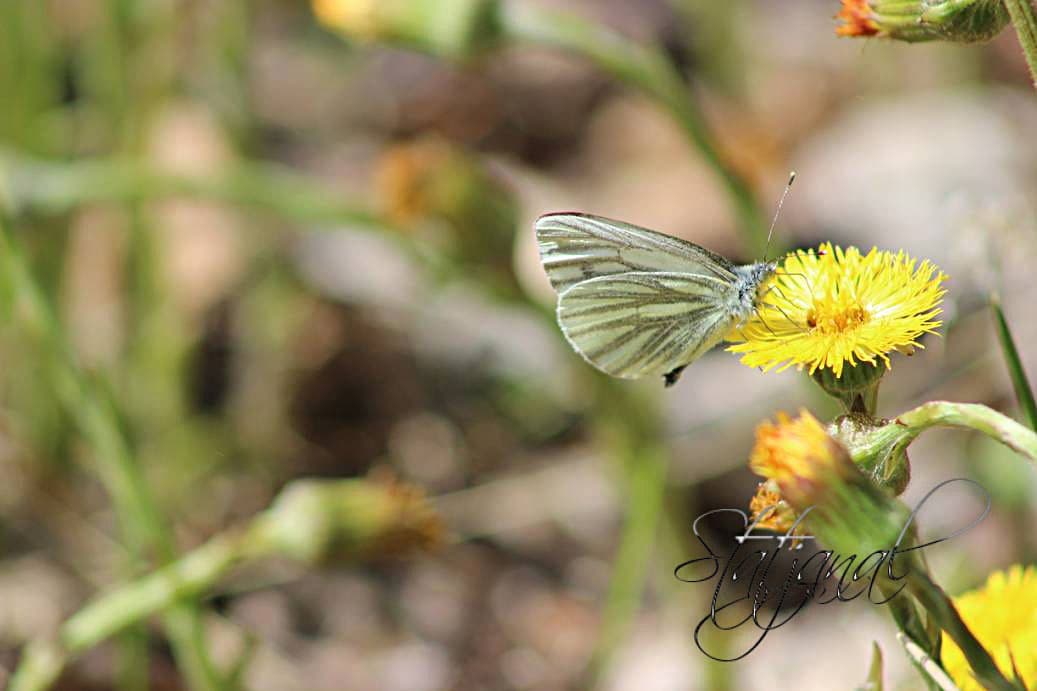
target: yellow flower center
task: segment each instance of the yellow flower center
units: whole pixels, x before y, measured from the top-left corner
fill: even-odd
[[[808,312],[806,320],[808,326],[822,335],[837,335],[855,329],[868,321],[869,317],[868,311],[862,306],[855,304],[840,306],[833,310],[830,305],[814,305]]]

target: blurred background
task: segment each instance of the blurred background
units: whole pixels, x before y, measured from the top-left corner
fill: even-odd
[[[873,640],[884,649],[889,689],[920,689],[885,611],[862,602],[809,609],[736,664],[710,663],[691,640],[714,586],[678,582],[673,567],[705,553],[689,531],[692,518],[714,507],[746,507],[758,480],[745,467],[755,424],[778,411],[807,407],[824,420],[839,413],[800,372],[760,373],[719,349],[691,366],[679,383],[606,381],[568,348],[553,321],[554,296],[539,265],[531,223],[547,211],[578,210],[619,218],[686,238],[743,263],[762,256],[761,236],[791,168],[799,174],[775,230],[775,250],[825,242],[906,251],[949,274],[943,331],[913,357],[896,357],[878,411],[889,416],[933,398],[982,402],[1019,417],[986,302],[999,292],[1028,372],[1036,372],[1037,103],[1012,30],[983,45],[902,44],[836,38],[836,1],[510,0],[518,29],[489,35],[434,32],[468,20],[469,1],[395,2],[420,17],[398,33],[380,31],[378,14],[363,2],[280,0],[18,0],[0,3],[0,203],[8,233],[69,345],[58,360],[32,336],[14,280],[0,282],[0,675],[11,675],[29,640],[45,639],[92,596],[126,580],[126,549],[79,417],[49,372],[71,362],[108,401],[157,511],[181,553],[249,519],[293,479],[389,476],[423,489],[447,530],[432,553],[318,567],[271,559],[244,564],[203,595],[202,636],[218,666],[242,659],[241,686],[256,690],[625,689],[833,689],[863,684]],[[926,551],[938,579],[951,594],[976,585],[992,569],[1037,558],[1037,474],[1009,453],[970,434],[940,431],[914,445],[910,504],[947,477],[970,476],[994,494],[994,512],[971,533]],[[187,688],[160,621],[145,627],[144,673],[126,674],[118,640],[94,647],[67,668],[56,688],[66,689]],[[944,535],[976,497],[962,492],[931,507],[922,517],[923,534]],[[722,645],[742,651],[759,633],[740,628]],[[671,77],[653,92],[636,76],[646,71]],[[585,39],[560,41],[552,26]]]

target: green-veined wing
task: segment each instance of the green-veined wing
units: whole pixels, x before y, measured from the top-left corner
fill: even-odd
[[[560,294],[557,311],[558,321],[568,341],[585,359],[601,371],[617,377],[634,378],[651,375],[664,375],[696,359],[720,341],[731,323],[730,303],[736,290],[733,283],[707,275],[667,272],[629,272],[592,278],[575,284]]]
[[[630,272],[679,272],[714,277],[726,283],[734,282],[733,266],[728,260],[692,243],[631,224],[586,214],[568,213],[555,213],[539,217],[535,227],[542,263],[553,287],[560,294],[574,285],[592,278]]]

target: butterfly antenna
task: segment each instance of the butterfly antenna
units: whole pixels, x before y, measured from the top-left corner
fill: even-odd
[[[764,260],[766,261],[769,251],[769,247],[774,229],[781,210],[786,197],[796,177],[796,171],[791,171],[787,184],[780,198],[768,232],[765,249]]]

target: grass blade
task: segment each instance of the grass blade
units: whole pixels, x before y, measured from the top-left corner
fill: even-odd
[[[1001,308],[1000,299],[997,294],[991,294],[990,305],[995,318],[998,336],[1009,372],[1018,402],[1027,417],[1031,427],[1037,432],[1037,404],[1017,350],[1007,321]]]

